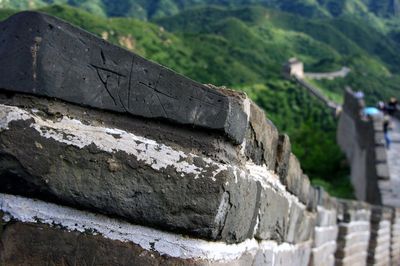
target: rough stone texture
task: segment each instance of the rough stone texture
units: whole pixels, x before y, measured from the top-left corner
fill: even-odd
[[[280,143],[278,146],[278,156],[277,163],[275,168],[280,178],[281,183],[286,186],[287,190],[299,198],[299,200],[309,208],[309,210],[314,212],[317,204],[317,196],[315,191],[311,186],[310,181],[307,175],[304,175],[299,162],[295,155],[291,153],[288,147],[289,143],[286,137],[281,137]],[[287,168],[283,171],[282,167]]]
[[[257,238],[267,240],[274,240],[280,243],[284,242],[286,234],[288,229],[289,219],[289,200],[283,195],[277,191],[272,188],[264,188],[261,193],[261,201],[259,219],[259,223],[256,235]]]
[[[0,264],[9,266],[18,265],[100,265],[106,266],[111,265],[183,265],[247,265],[251,264],[253,259],[252,255],[247,254],[234,261],[226,262],[212,262],[199,259],[186,259],[174,258],[162,255],[155,251],[148,251],[135,244],[124,242],[109,240],[99,235],[85,234],[74,232],[69,232],[61,229],[38,224],[27,224],[16,222],[6,226],[4,233],[1,237],[1,242],[4,248],[0,253]]]
[[[336,265],[366,265],[370,234],[371,207],[364,203],[355,201],[343,200],[338,200],[337,210],[338,212],[338,220],[339,232],[337,240],[337,249],[335,255],[336,261]]]
[[[1,120],[0,145],[0,191],[19,194],[67,204],[125,218],[130,221],[210,239],[222,239],[229,242],[239,242],[252,237],[257,217],[260,192],[260,186],[256,181],[247,179],[244,169],[220,162],[206,156],[185,151],[177,142],[170,145],[156,142],[156,138],[146,138],[148,134],[135,132],[102,124],[102,113],[62,103],[52,102],[58,112],[52,114],[36,108],[21,108],[2,105],[0,112]],[[127,123],[133,128],[140,125],[124,118],[115,116],[115,124]]]
[[[256,266],[288,266],[293,265],[304,266],[308,266],[309,261],[310,257],[310,242],[305,242],[298,244],[294,246],[285,244],[279,245],[273,242],[262,242],[259,251],[256,255],[253,265]]]
[[[249,102],[250,112],[250,117],[248,131],[246,135],[245,144],[245,153],[251,160],[257,164],[265,164],[269,169],[274,171],[276,163],[277,156],[278,140],[279,135],[276,127],[267,119],[265,114],[263,110],[255,104],[253,102]]]
[[[140,57],[128,51],[104,41],[99,38],[56,18],[36,12],[20,12],[0,24],[2,31],[0,42],[0,88],[21,92],[57,98],[70,102],[149,118],[165,119],[176,123],[216,130],[225,134],[237,144],[242,143],[247,129],[248,117],[244,110],[243,99],[231,96],[223,91],[217,91],[201,84],[197,83],[170,70]]]
[[[366,265],[367,259],[367,254],[369,242],[371,213],[370,206],[362,202],[343,200],[338,200],[337,208],[338,212],[339,232],[337,240],[337,249],[335,254],[336,260],[336,265]]]
[[[385,263],[390,264],[391,258],[390,252],[391,240],[391,227],[393,212],[392,208],[387,208],[378,206],[374,206],[370,209],[372,210],[371,217],[371,232],[369,241],[368,254],[368,265],[376,265],[379,263]]]
[[[277,150],[277,158],[275,170],[278,175],[282,178],[285,178],[287,174],[287,171],[289,163],[291,151],[291,146],[289,137],[285,134],[279,136],[279,138]]]
[[[305,207],[300,204],[302,203],[293,202],[291,206],[289,218],[289,222],[286,239],[285,240],[290,243],[298,243],[310,240],[312,236],[316,221],[316,214],[307,211]]]
[[[318,247],[312,249],[310,264],[312,266],[326,265],[327,266],[333,266],[335,261],[334,256],[334,254],[336,250],[336,241],[326,242],[325,244]]]
[[[317,247],[324,245],[326,243],[334,241],[335,243],[338,233],[338,228],[335,224],[335,226],[327,227],[317,227],[315,228],[314,237],[314,246]]]

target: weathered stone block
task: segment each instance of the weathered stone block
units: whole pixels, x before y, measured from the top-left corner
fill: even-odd
[[[321,246],[316,248],[313,248],[311,254],[310,265],[312,266],[327,265],[333,265],[333,263],[332,259],[336,250],[336,245],[335,241],[330,241],[332,242],[328,242]]]
[[[308,201],[315,199],[314,198],[314,191],[312,187],[309,179],[307,175],[302,175],[302,177],[299,184],[299,192],[298,197],[300,201],[308,207],[310,203],[310,206],[314,206],[314,204]],[[311,209],[311,211],[316,211],[312,209]]]
[[[163,255],[159,254],[156,250],[147,250],[136,244],[111,240],[98,235],[94,235],[76,232],[71,232],[65,231],[59,228],[53,228],[46,225],[14,223],[7,227],[1,239],[1,243],[4,249],[0,254],[0,264],[9,266],[18,265],[106,265],[141,265],[145,266],[162,265],[214,265],[218,266],[227,265],[250,265],[254,257],[250,254],[244,254],[237,259],[233,260],[228,259],[224,261],[213,261],[200,258],[196,259],[188,259]]]
[[[13,195],[0,194],[0,208],[12,219],[11,223],[7,224],[4,236],[8,233],[8,228],[20,223],[28,223],[32,226],[42,228],[57,229],[57,236],[64,233],[73,232],[78,235],[82,235],[92,237],[92,235],[102,235],[102,241],[114,243],[109,240],[115,240],[140,246],[144,257],[149,252],[161,255],[165,258],[175,258],[179,260],[198,262],[202,265],[250,265],[259,245],[255,239],[248,240],[241,243],[232,245],[221,242],[208,241],[189,237],[187,235],[173,234],[147,227],[135,225],[122,220],[54,204]],[[63,238],[60,242],[54,241],[54,249],[47,248],[46,244],[42,245],[49,255],[58,250],[65,253],[67,258],[71,255],[67,250],[63,250]],[[10,234],[18,238],[30,237],[22,231],[16,230],[17,234]],[[13,250],[13,244],[19,241],[12,240],[7,242],[8,250]],[[45,241],[31,241],[27,244],[41,247],[40,243]],[[27,254],[34,256],[31,249],[27,249]],[[98,256],[107,256],[107,253],[103,253]],[[80,262],[76,265],[85,265]],[[75,238],[75,243],[79,243]],[[76,246],[71,249],[76,250]],[[14,252],[9,254],[19,254]]]
[[[270,266],[274,265],[274,249],[276,245],[276,243],[268,241],[264,241],[260,243],[260,245],[259,249],[257,252],[254,258],[253,264],[251,265],[256,266]]]
[[[265,164],[269,170],[274,171],[276,166],[277,156],[278,140],[279,136],[277,128],[267,119],[265,114],[263,110],[255,104],[249,101],[248,102],[250,111],[250,115],[249,126],[248,131],[250,131],[250,136],[246,136],[246,155],[250,158],[257,164]]]
[[[337,208],[338,214],[338,220],[341,222],[367,221],[369,222],[371,214],[370,205],[364,202],[355,201],[339,199],[338,202]]]
[[[378,178],[382,180],[386,180],[390,179],[390,175],[389,170],[387,163],[377,163],[376,165],[376,169]]]
[[[0,44],[0,56],[3,62],[0,66],[0,87],[9,90],[56,98],[78,104],[130,114],[141,117],[163,119],[180,124],[211,129],[226,135],[237,145],[243,142],[248,123],[248,116],[245,112],[242,100],[221,91],[215,90],[193,81],[159,65],[112,44],[56,18],[38,12],[20,12],[1,23],[2,32]]]
[[[304,266],[308,265],[311,251],[311,243],[309,242],[304,242],[293,246],[287,247],[282,246],[277,248],[274,255],[274,265],[279,266],[284,266],[295,265]]]
[[[316,222],[316,214],[306,211],[306,208],[299,203],[295,202],[292,202],[289,218],[289,222],[287,234],[286,241],[290,243],[298,243],[302,242],[307,241],[312,237],[313,232]]]
[[[324,244],[329,242],[336,241],[338,233],[338,227],[336,226],[332,226],[328,227],[316,227],[314,233],[314,247],[318,247],[324,245]]]
[[[285,134],[279,136],[277,151],[277,157],[275,171],[280,177],[281,179],[286,177],[289,165],[290,156],[291,152],[291,146],[289,137]]]
[[[375,148],[375,152],[376,160],[379,162],[386,162],[387,160],[387,152],[385,147],[377,147]]]
[[[340,236],[337,240],[337,245],[338,249],[344,249],[360,244],[367,244],[369,240],[370,234],[369,236],[369,232],[357,232],[359,233],[355,233],[345,236],[346,237]]]
[[[162,140],[157,140],[125,129],[99,123],[102,119],[102,113],[86,112],[79,108],[72,112],[62,113],[52,116],[34,108],[23,109],[15,106],[0,105],[0,191],[45,199],[124,218],[132,222],[169,230],[182,232],[199,237],[230,242],[239,242],[252,237],[257,218],[261,188],[257,181],[246,178],[246,170],[227,163],[217,162],[206,156],[194,154],[180,147],[179,142],[164,144]],[[122,123],[132,124],[131,120],[115,116],[115,124]]]
[[[322,227],[335,225],[337,224],[336,221],[337,217],[336,213],[336,209],[333,209],[329,210],[324,208],[320,206],[318,206],[317,209],[317,225]]]
[[[338,258],[346,258],[354,255],[355,254],[360,254],[367,253],[368,246],[368,242],[366,243],[361,243],[347,247],[343,249],[338,249],[335,254],[335,257]]]
[[[312,212],[316,212],[317,211],[318,201],[318,192],[314,187],[310,185],[310,187],[307,202],[307,209]]]
[[[295,156],[295,155],[291,153],[290,156],[289,160],[289,164],[287,174],[285,177],[281,177],[281,181],[287,188],[287,190],[297,196],[300,194],[300,191],[302,183],[302,176],[303,174],[298,160]]]
[[[353,222],[353,223],[346,224],[348,223],[343,223],[339,224],[339,234],[340,236],[344,236],[359,232],[363,232],[361,233],[368,232],[369,234],[370,226],[369,222]]]
[[[274,240],[280,243],[284,241],[288,229],[289,219],[289,202],[287,198],[283,195],[274,189],[266,187],[262,189],[261,194],[261,199],[258,229],[256,235],[257,238],[265,240]]]

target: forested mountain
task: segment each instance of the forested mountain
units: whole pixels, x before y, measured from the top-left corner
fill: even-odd
[[[293,13],[308,16],[319,17],[347,15],[353,15],[355,14],[365,16],[373,15],[379,17],[397,17],[400,13],[400,0],[293,0],[17,0],[2,0],[0,3],[0,8],[11,8],[22,9],[42,7],[49,4],[67,4],[93,12],[97,15],[120,16],[133,16],[141,19],[165,16],[176,14],[184,9],[188,9],[199,6],[212,5],[218,5],[233,8],[256,4],[274,8]]]

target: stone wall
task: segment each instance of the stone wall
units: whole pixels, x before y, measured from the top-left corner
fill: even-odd
[[[362,115],[362,111],[365,106],[363,99],[358,99],[351,90],[347,87],[345,94],[343,109],[339,121],[337,137],[338,143],[346,155],[350,164],[351,170],[351,179],[356,195],[357,199],[366,201],[373,204],[382,205],[382,199],[381,192],[379,188],[380,182],[390,179],[387,161],[387,157],[386,150],[384,146],[383,126],[382,117],[380,116],[366,117]]]
[[[370,220],[371,214],[370,207],[366,204],[359,202],[340,200],[338,208],[338,222],[339,232],[337,240],[337,249],[335,255],[336,261],[336,265],[350,266],[357,265],[366,265],[368,254],[368,250],[370,235]]]
[[[380,265],[384,264],[389,265],[391,261],[391,256],[390,252],[391,242],[392,220],[393,213],[391,209],[387,208],[378,207],[374,206],[371,213],[371,224],[370,237],[368,251],[368,265]]]
[[[335,257],[334,257],[337,247],[338,228],[337,223],[337,200],[329,196],[322,188],[318,188],[317,222],[314,231],[313,249],[312,250],[311,257],[309,265],[311,266],[326,265],[326,266],[335,265]]]
[[[399,262],[400,260],[400,209],[395,209],[393,212],[392,220],[391,245],[390,249],[391,251],[391,258],[393,262]]]
[[[3,65],[0,70],[0,265],[288,265],[331,265],[355,260],[350,251],[356,252],[357,264],[367,265],[367,251],[385,250],[381,258],[386,262],[398,254],[398,211],[373,206],[360,202],[349,202],[333,198],[320,188],[314,188],[292,152],[289,137],[279,133],[263,111],[242,93],[199,84],[110,44],[56,19],[42,14],[27,12],[14,16],[0,25],[7,33],[0,45],[0,56],[7,58],[13,55],[15,44],[21,54],[15,65],[26,68],[13,74]],[[381,243],[391,231],[390,255],[386,246],[369,243],[370,227],[376,230],[376,243]],[[60,60],[53,53],[68,50],[69,56]],[[92,68],[75,59],[67,64],[63,60],[83,57]],[[75,46],[85,45],[90,53],[83,55]],[[126,56],[132,64],[126,75]],[[376,215],[371,215],[371,208],[376,208]],[[388,231],[388,221],[394,224]],[[121,80],[129,76],[128,83]]]

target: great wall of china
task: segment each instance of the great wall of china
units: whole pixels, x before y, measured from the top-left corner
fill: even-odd
[[[352,165],[352,180],[361,202],[333,198],[321,188],[313,187],[292,152],[289,137],[279,133],[260,108],[243,93],[197,83],[55,18],[34,12],[22,12],[0,23],[0,167],[0,265],[310,265],[400,265],[400,206],[386,199],[380,182],[392,182],[387,160],[380,146],[380,132],[373,120],[363,121],[359,115],[360,103],[348,89],[337,135]]]

